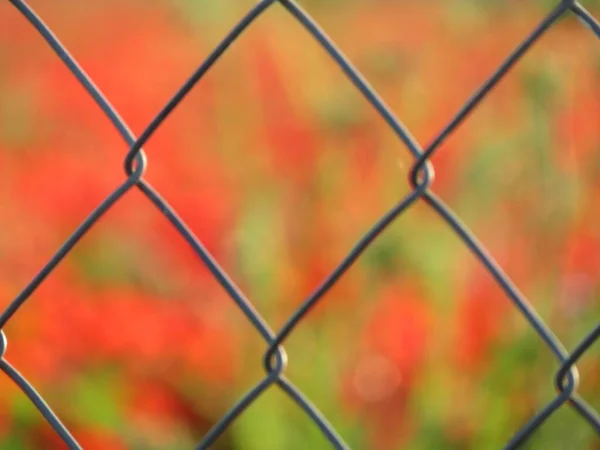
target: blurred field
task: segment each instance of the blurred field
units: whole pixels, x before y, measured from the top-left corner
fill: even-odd
[[[337,264],[372,223],[409,192],[410,154],[317,44],[279,5],[275,5],[231,48],[145,146],[149,162],[145,178],[166,198],[276,330]],[[554,395],[553,376],[559,364],[463,244],[426,205],[418,203],[388,229],[285,342],[290,361],[287,375],[308,395],[354,449],[498,449]],[[134,189],[99,221],[7,326],[8,360],[35,385],[85,449],[192,449],[211,426],[263,375],[261,361],[266,344],[160,212]],[[432,159],[437,171],[434,188],[485,244],[570,350],[600,320],[600,231],[598,227],[600,192],[600,42],[571,15],[551,29]],[[0,4],[0,303],[7,306],[94,207],[122,182],[126,146],[94,103],[38,35],[7,1]],[[302,3],[381,94],[422,145],[431,140],[472,93],[545,15],[553,2],[307,0]],[[86,2],[31,0],[31,5],[56,32],[137,135],[253,2],[247,0]],[[274,388],[252,405],[214,447],[219,450],[297,450],[330,448],[315,426],[282,392]],[[0,376],[0,450],[65,449],[14,384]],[[527,449],[600,449],[592,428],[568,408],[561,408],[535,435]],[[600,361],[597,344],[580,362],[581,394],[600,409]],[[581,2],[593,12],[600,13],[594,2]]]

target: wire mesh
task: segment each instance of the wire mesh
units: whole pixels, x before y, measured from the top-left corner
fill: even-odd
[[[558,361],[559,367],[553,380],[558,394],[513,434],[505,449],[515,449],[524,444],[549,417],[565,404],[569,404],[600,436],[600,414],[577,394],[578,378],[576,362],[600,336],[600,325],[590,332],[571,353],[567,351],[524,296],[477,238],[460,219],[431,189],[435,173],[430,158],[509,71],[558,20],[568,15],[574,15],[600,39],[600,23],[575,0],[560,1],[471,97],[424,149],[336,45],[310,16],[293,0],[261,0],[245,14],[158,113],[137,139],[114,108],[50,29],[28,4],[21,0],[10,0],[26,20],[34,27],[81,84],[112,123],[129,147],[124,161],[125,181],[89,214],[46,264],[0,315],[1,330],[40,285],[106,211],[118,202],[126,192],[135,187],[158,209],[185,240],[268,345],[263,361],[266,376],[249,391],[218,421],[197,446],[197,450],[208,449],[241,413],[272,385],[276,385],[292,399],[315,424],[335,449],[348,449],[348,445],[312,402],[284,375],[287,359],[283,344],[307,314],[360,256],[387,226],[418,201],[424,200],[457,235],[489,273]],[[413,190],[378,220],[356,244],[335,269],[301,305],[277,332],[270,329],[267,323],[194,234],[178,216],[176,212],[143,177],[146,166],[146,156],[142,147],[170,114],[227,50],[255,20],[275,4],[282,7],[303,26],[333,60],[408,149],[415,159],[408,179]],[[16,383],[70,449],[82,448],[31,384],[4,358],[7,342],[4,332],[0,331],[0,369]]]

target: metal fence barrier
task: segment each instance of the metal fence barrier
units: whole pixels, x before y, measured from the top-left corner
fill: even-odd
[[[40,34],[83,86],[119,132],[129,147],[124,163],[125,181],[98,206],[78,227],[43,268],[0,315],[1,330],[44,280],[100,217],[128,191],[135,186],[161,211],[194,251],[264,339],[268,346],[262,362],[266,376],[222,417],[197,445],[197,450],[208,449],[243,411],[273,384],[277,385],[308,415],[335,449],[345,449],[349,447],[313,404],[284,375],[287,359],[283,343],[305,316],[387,226],[417,201],[423,200],[445,221],[483,265],[558,360],[559,368],[554,378],[557,395],[519,429],[505,446],[506,450],[519,448],[548,418],[567,402],[600,436],[600,414],[577,394],[578,374],[575,363],[600,336],[600,324],[593,330],[569,353],[485,248],[453,212],[431,189],[435,173],[429,158],[542,35],[564,16],[574,15],[600,39],[600,23],[575,0],[561,0],[450,120],[430,144],[422,148],[359,72],[311,17],[293,0],[261,0],[241,19],[155,117],[139,137],[135,137],[113,107],[49,28],[23,0],[9,0]],[[279,331],[274,332],[187,226],[143,177],[146,166],[146,156],[142,147],[162,123],[235,40],[265,11],[276,3],[289,12],[324,49],[394,132],[416,159],[408,177],[413,190],[374,224],[337,267],[291,316]],[[26,379],[4,359],[7,342],[4,332],[0,331],[0,369],[18,385],[70,449],[82,449],[79,444]]]

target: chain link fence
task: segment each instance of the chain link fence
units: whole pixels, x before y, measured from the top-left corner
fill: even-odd
[[[194,251],[265,341],[268,347],[262,362],[266,375],[216,423],[197,446],[198,450],[209,448],[243,411],[273,385],[277,385],[306,413],[335,449],[350,448],[335,429],[304,394],[284,375],[287,359],[283,343],[308,313],[389,224],[418,201],[425,201],[460,238],[503,290],[506,295],[558,360],[559,367],[553,379],[557,392],[556,396],[523,425],[505,445],[506,450],[518,448],[558,409],[567,404],[600,435],[600,414],[577,394],[578,374],[575,364],[600,336],[600,325],[591,331],[571,352],[567,351],[524,296],[461,220],[431,189],[434,178],[434,169],[429,159],[445,141],[545,32],[561,19],[576,17],[600,39],[600,23],[575,0],[561,0],[472,96],[427,147],[421,147],[406,128],[358,71],[313,19],[294,0],[260,0],[222,40],[137,138],[132,133],[113,107],[49,28],[26,3],[20,0],[9,0],[38,32],[79,81],[116,128],[129,147],[124,163],[126,177],[123,183],[100,204],[71,235],[42,269],[0,315],[1,330],[38,287],[106,211],[122,198],[125,193],[135,187],[163,214]],[[416,159],[408,177],[413,190],[374,224],[337,267],[301,305],[278,331],[273,331],[250,302],[176,213],[143,177],[147,165],[143,146],[163,122],[230,46],[262,14],[271,7],[284,8],[316,40],[378,113]],[[0,369],[17,384],[70,449],[82,448],[34,388],[9,362],[1,358]],[[7,347],[7,337],[1,332],[0,355],[4,355]]]

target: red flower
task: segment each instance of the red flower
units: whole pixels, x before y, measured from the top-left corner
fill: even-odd
[[[391,443],[398,444],[409,435],[412,426],[410,418],[407,414],[411,393],[426,360],[429,342],[429,334],[433,324],[432,312],[425,300],[414,286],[397,284],[385,290],[378,300],[361,338],[363,346],[361,354],[354,359],[358,362],[344,382],[344,393],[348,404],[360,410],[362,418],[368,425],[370,440],[369,447],[379,449],[390,448]]]
[[[285,84],[285,80],[274,55],[264,39],[255,39],[253,43],[253,80],[257,90],[258,103],[264,116],[262,123],[262,142],[266,147],[274,168],[274,174],[293,181],[304,187],[316,169],[316,165],[318,154],[317,139],[314,127],[303,119],[297,110]]]
[[[427,351],[432,316],[427,303],[415,288],[396,285],[383,293],[367,326],[364,338],[365,345],[373,352],[384,355],[396,365],[404,377],[416,373],[424,362]]]
[[[460,368],[467,370],[476,370],[482,368],[487,360],[493,358],[491,347],[503,330],[504,318],[506,313],[510,307],[510,301],[501,289],[488,274],[483,275],[478,274],[477,278],[472,278],[465,292],[458,300],[455,325],[456,339],[453,344],[456,360]]]

